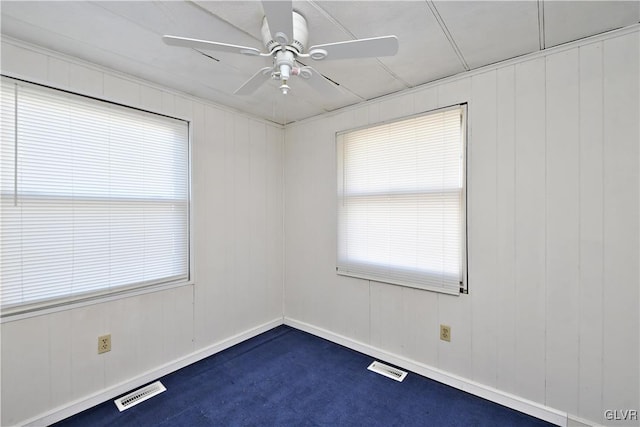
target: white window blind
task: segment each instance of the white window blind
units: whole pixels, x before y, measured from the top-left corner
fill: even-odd
[[[338,232],[337,273],[378,281],[457,294],[464,283],[465,267],[465,181],[464,166],[466,106],[456,106],[407,119],[364,129],[341,133],[337,135],[338,179]]]
[[[189,150],[187,122],[34,85],[19,83],[2,78],[1,184],[0,258],[1,296],[3,315],[129,289],[189,280]]]

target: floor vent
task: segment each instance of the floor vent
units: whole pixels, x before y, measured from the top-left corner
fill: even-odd
[[[132,392],[114,401],[120,412],[121,412],[156,395],[166,391],[166,389],[159,380],[155,382],[135,391]]]
[[[373,361],[367,369],[397,381],[402,382],[407,375],[407,372],[387,365],[377,361]]]

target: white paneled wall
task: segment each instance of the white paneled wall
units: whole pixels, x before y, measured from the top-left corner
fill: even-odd
[[[1,425],[12,425],[35,419],[58,408],[89,399],[96,394],[193,355],[271,322],[280,323],[282,318],[283,251],[282,170],[283,130],[278,126],[191,98],[97,67],[17,42],[2,39],[2,73],[8,75],[185,119],[191,121],[192,156],[192,245],[194,258],[193,285],[140,295],[2,323],[2,396]],[[112,335],[112,352],[97,355],[97,337],[106,333]]]
[[[611,424],[604,417],[604,409],[639,409],[639,296],[640,183],[639,74],[640,36],[636,30],[522,59],[420,89],[288,126],[285,133],[285,319],[449,373],[592,422]],[[339,276],[335,272],[336,163],[335,132],[458,103],[469,102],[468,181],[469,294],[456,297]],[[438,340],[440,323],[452,326],[452,343]]]
[[[595,405],[602,400],[603,381],[604,309],[603,301],[604,281],[603,259],[604,249],[603,241],[604,207],[603,197],[604,185],[604,133],[603,112],[605,108],[603,94],[603,47],[601,43],[580,47],[579,108],[579,154],[578,159],[580,166],[579,210],[580,214],[579,231],[580,240],[579,245],[580,258],[591,261],[581,263],[579,270],[579,290],[578,303],[580,308],[579,323],[579,346],[580,362],[578,366],[579,383],[578,396],[579,411],[596,420],[599,413]]]
[[[603,162],[603,291],[602,295],[603,311],[603,392],[602,399],[604,407],[634,407],[640,400],[638,396],[639,381],[629,381],[640,378],[638,354],[640,350],[638,329],[633,330],[632,337],[623,325],[634,325],[637,329],[639,314],[638,299],[639,266],[636,262],[639,250],[640,218],[638,181],[640,177],[638,160],[640,149],[638,94],[640,90],[640,74],[639,63],[640,45],[637,34],[626,38],[613,39],[603,45]]]

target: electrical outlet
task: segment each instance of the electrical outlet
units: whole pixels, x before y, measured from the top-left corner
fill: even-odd
[[[107,335],[99,336],[98,339],[98,354],[99,354],[111,351],[111,335],[109,334]]]
[[[451,340],[451,327],[447,325],[440,325],[440,339],[444,341],[450,342]]]

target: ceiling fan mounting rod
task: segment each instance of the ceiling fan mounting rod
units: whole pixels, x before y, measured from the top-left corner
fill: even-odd
[[[276,29],[276,33],[272,35],[266,15],[263,19],[261,31],[263,43],[267,51],[272,53],[280,49],[290,50],[298,54],[305,51],[308,38],[308,31],[306,19],[296,10],[292,10],[291,23],[293,32],[289,37]]]

